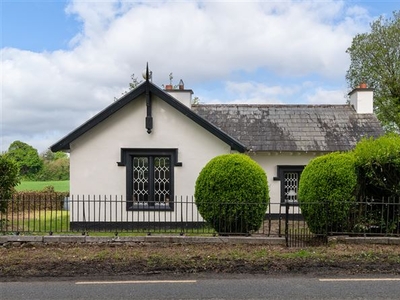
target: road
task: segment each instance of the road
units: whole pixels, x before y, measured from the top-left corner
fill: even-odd
[[[0,282],[0,299],[4,300],[35,299],[41,300],[54,299],[66,299],[70,300],[83,299],[109,300],[114,299],[235,299],[341,299],[400,299],[400,277],[384,278],[380,277],[374,278],[369,277],[333,278],[285,277],[269,277],[245,275],[238,275],[232,278],[224,278],[220,276],[197,278],[162,280],[117,280],[41,281],[19,282]]]

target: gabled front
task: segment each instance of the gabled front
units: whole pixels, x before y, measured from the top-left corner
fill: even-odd
[[[195,113],[189,108],[148,81],[115,102],[51,147],[51,151],[70,150],[70,196],[81,197],[89,195],[108,195],[122,197],[124,205],[118,208],[119,212],[155,210],[168,210],[175,211],[174,200],[176,196],[193,196],[197,176],[206,163],[215,156],[233,151],[244,152],[246,147]],[[82,218],[82,213],[70,216],[76,220]]]

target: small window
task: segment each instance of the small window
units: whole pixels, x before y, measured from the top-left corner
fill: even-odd
[[[293,171],[285,172],[284,170],[283,175],[283,179],[284,199],[282,199],[286,202],[293,203],[297,203],[298,199],[297,200],[298,186],[300,176],[300,172]]]
[[[281,203],[283,204],[287,202],[293,204],[298,205],[298,190],[300,178],[302,172],[305,166],[278,166],[278,177],[273,178],[276,180],[280,180],[281,184]]]
[[[121,149],[121,162],[118,163],[119,166],[126,166],[127,182],[126,186],[127,192],[127,210],[174,210],[174,205],[173,201],[174,197],[173,185],[174,187],[174,167],[183,165],[177,162],[177,149]]]
[[[150,209],[154,208],[161,209],[170,209],[171,181],[171,171],[170,157],[166,156],[132,156],[132,189],[131,206],[127,209]]]

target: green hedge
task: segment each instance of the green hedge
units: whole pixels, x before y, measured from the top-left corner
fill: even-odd
[[[212,225],[215,230],[220,233],[247,233],[258,230],[262,224],[269,202],[269,193],[267,177],[264,171],[254,160],[243,154],[227,154],[213,158],[202,170],[197,179],[195,189],[195,200],[199,211],[203,218]]]
[[[360,198],[366,196],[373,196],[377,197],[390,196],[400,196],[400,136],[396,134],[391,133],[376,139],[365,139],[358,143],[354,150],[354,152],[356,159],[356,169],[358,174],[359,194]]]
[[[7,202],[11,197],[14,191],[14,187],[19,183],[19,175],[18,166],[16,162],[8,158],[4,155],[0,155],[0,213],[5,212],[7,208]]]
[[[314,159],[305,167],[300,178],[298,198],[301,211],[311,231],[315,233],[324,233],[328,226],[337,230],[347,230],[350,225],[349,222],[350,209],[355,200],[355,195],[357,180],[355,169],[355,159],[353,153],[331,153]]]

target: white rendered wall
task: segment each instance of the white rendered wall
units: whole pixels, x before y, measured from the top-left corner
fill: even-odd
[[[90,204],[85,200],[85,206],[86,220],[105,221],[144,221],[148,220],[175,221],[180,214],[182,206],[176,206],[173,213],[163,214],[126,211],[125,201],[126,193],[126,168],[116,165],[121,159],[121,148],[178,148],[178,161],[183,163],[182,167],[174,167],[174,188],[175,196],[181,197],[192,197],[194,193],[195,182],[199,173],[208,161],[218,155],[231,152],[230,147],[226,144],[160,99],[154,97],[152,110],[153,120],[153,130],[151,134],[147,133],[145,126],[146,109],[144,97],[131,103],[71,143],[70,160],[70,195],[75,199],[85,197],[101,197],[103,202],[95,204]],[[277,165],[304,166],[316,155],[300,153],[256,153],[249,156],[262,166],[267,174],[269,183],[271,202],[271,213],[278,213],[280,209],[280,181],[274,181],[273,177],[277,176]],[[72,205],[73,211],[71,215],[71,221],[82,221],[83,201],[79,210]],[[123,200],[111,207],[114,212],[105,214],[103,210],[116,197]],[[197,211],[193,211],[190,219],[196,222]]]
[[[293,153],[263,153],[251,154],[250,157],[256,161],[265,171],[267,175],[269,186],[271,209],[271,213],[280,213],[281,191],[281,180],[274,181],[273,178],[278,176],[277,169],[278,166],[304,166],[308,164],[310,160],[316,157],[316,155],[312,153]],[[284,213],[284,207],[282,211]]]
[[[372,114],[373,112],[373,89],[363,89],[357,88],[350,93],[350,104],[353,105],[357,113],[362,114]]]
[[[230,153],[230,146],[225,143],[160,99],[154,97],[152,101],[153,128],[152,133],[148,135],[145,125],[146,110],[145,99],[137,99],[99,124],[71,143],[70,158],[70,191],[71,197],[81,197],[91,195],[103,195],[126,198],[126,168],[116,165],[121,159],[121,148],[178,148],[178,161],[183,163],[182,167],[174,167],[174,186],[175,196],[193,196],[195,183],[199,173],[208,161],[219,154]],[[123,207],[115,208],[121,218],[125,216],[130,220],[136,216],[132,213],[127,214]],[[77,221],[82,216],[74,208],[75,213],[70,217]],[[141,213],[144,218],[152,216]],[[98,216],[107,215],[98,211]],[[92,211],[103,208],[94,209],[92,206]]]
[[[166,92],[179,101],[184,104],[188,107],[191,108],[192,101],[192,97],[193,91],[191,90],[180,90],[174,89],[172,90],[165,90],[165,92]]]

